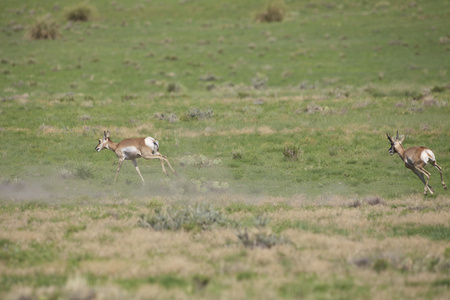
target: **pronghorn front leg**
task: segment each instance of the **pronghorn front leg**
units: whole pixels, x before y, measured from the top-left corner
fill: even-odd
[[[124,160],[125,159],[119,159],[118,167],[115,177],[114,181],[115,183],[118,176],[118,174],[121,168],[122,164]]]
[[[428,180],[427,182],[424,177],[424,173],[423,173],[416,168],[410,168],[421,180],[424,184],[425,185],[424,190],[424,195],[427,195],[429,190],[432,195],[433,193],[433,192],[431,188],[428,184]],[[429,181],[429,176],[427,176],[428,178]]]
[[[143,177],[140,171],[136,161],[135,159],[132,159],[132,161],[136,169],[136,170],[141,178],[142,182],[145,184],[144,178]]]
[[[429,162],[439,171],[441,179],[441,183],[444,189],[447,189],[447,187],[444,182],[443,179],[442,168],[438,165],[436,165],[438,164],[434,161]]]
[[[432,195],[434,193],[434,189],[429,185],[429,181],[431,176],[431,173],[430,173],[422,167],[420,166],[419,165],[418,170],[427,177],[426,183],[426,187],[428,187],[428,189]]]

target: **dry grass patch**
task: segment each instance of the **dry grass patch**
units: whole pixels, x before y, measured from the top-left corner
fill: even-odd
[[[215,292],[239,299],[273,296],[280,297],[281,291],[290,292],[293,284],[303,277],[313,286],[325,286],[341,295],[348,295],[360,289],[372,298],[378,297],[380,287],[389,297],[394,293],[401,298],[417,293],[424,295],[431,286],[446,276],[448,240],[433,240],[426,236],[392,234],[391,226],[431,226],[444,224],[449,217],[449,199],[441,195],[431,201],[420,197],[385,201],[387,205],[370,205],[365,203],[357,207],[349,207],[350,199],[337,198],[332,201],[308,199],[301,196],[293,198],[231,198],[222,196],[214,201],[216,209],[233,208],[227,211],[228,218],[235,220],[238,227],[220,227],[215,229],[190,231],[160,231],[137,227],[139,216],[154,211],[154,206],[147,206],[145,200],[115,202],[104,200],[105,205],[88,204],[60,207],[55,204],[14,206],[10,209],[3,208],[0,218],[3,230],[0,234],[0,240],[8,240],[18,247],[19,253],[40,245],[42,250],[57,250],[53,256],[43,256],[45,260],[15,263],[0,255],[1,275],[7,278],[26,278],[41,274],[48,276],[65,276],[69,279],[61,287],[50,284],[55,292],[67,294],[73,285],[81,292],[93,291],[98,295],[108,295],[114,299],[121,296],[143,298],[156,294],[171,297],[184,297],[188,291],[198,298],[210,299]],[[277,232],[291,242],[277,244],[270,248],[246,247],[239,241],[237,233],[249,220],[263,212],[270,221],[263,227],[246,226],[249,232]],[[14,283],[6,294],[18,296],[17,291],[21,289],[35,295],[40,293],[35,286]],[[179,199],[161,199],[165,206],[182,206]],[[336,286],[343,282],[349,290],[336,290]],[[85,282],[88,277],[98,279],[97,285]],[[411,207],[427,207],[423,210],[410,210]],[[436,294],[444,296],[445,290]],[[111,289],[111,294],[107,294],[106,289]],[[107,278],[106,282],[99,278]]]

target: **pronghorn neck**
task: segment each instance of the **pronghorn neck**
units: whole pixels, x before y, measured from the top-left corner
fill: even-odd
[[[117,148],[117,145],[119,144],[115,143],[108,138],[107,148],[112,151],[115,152]]]
[[[398,145],[399,146],[395,148],[397,149],[395,149],[401,159],[404,161],[405,150],[403,146],[399,143]]]

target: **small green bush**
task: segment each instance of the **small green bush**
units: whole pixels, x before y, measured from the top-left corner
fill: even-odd
[[[87,3],[80,3],[72,7],[66,9],[66,18],[68,21],[79,22],[86,22],[92,20],[92,18],[96,11],[95,7]]]
[[[263,23],[280,22],[284,19],[286,12],[286,6],[284,0],[272,0],[266,5],[265,9],[259,12],[255,15],[255,21],[258,22]]]
[[[235,159],[242,159],[244,155],[244,153],[242,152],[244,152],[242,148],[237,148],[239,149],[234,149],[231,153],[232,158]]]
[[[300,146],[292,145],[293,144],[285,146],[285,147],[283,151],[284,156],[288,159],[292,161],[298,160],[298,157],[301,153],[301,149],[298,147]]]
[[[60,36],[59,27],[55,20],[48,16],[44,16],[42,17],[38,17],[35,22],[30,28],[28,32],[28,34],[30,38],[35,40],[44,39],[54,40]]]

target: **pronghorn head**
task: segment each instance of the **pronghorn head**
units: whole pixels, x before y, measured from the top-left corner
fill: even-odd
[[[95,148],[97,152],[99,152],[104,149],[107,148],[108,148],[108,141],[110,141],[109,137],[110,135],[109,131],[104,131],[104,135],[100,140],[99,138],[99,143]]]
[[[395,140],[392,139],[392,137],[390,137],[388,133],[386,133],[387,137],[391,144],[391,148],[388,150],[391,155],[392,155],[399,152],[399,147],[402,147],[402,143],[405,137],[399,139],[398,130],[397,133]]]

